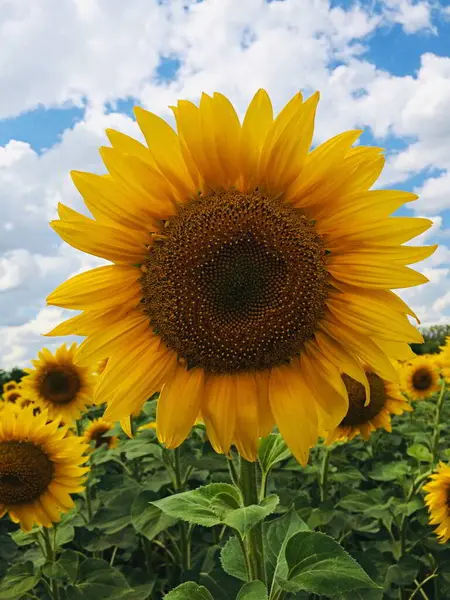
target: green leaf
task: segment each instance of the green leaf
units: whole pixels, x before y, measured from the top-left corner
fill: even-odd
[[[74,582],[78,579],[78,572],[81,559],[84,559],[84,556],[78,552],[71,550],[65,550],[59,558],[58,562],[63,568],[67,574],[70,580]]]
[[[288,568],[285,556],[286,545],[290,538],[300,531],[309,531],[308,527],[304,521],[300,518],[295,510],[292,509],[284,515],[265,524],[264,529],[264,541],[268,579],[270,581],[279,578],[286,579],[288,572]]]
[[[264,584],[260,581],[253,581],[244,585],[239,592],[238,597],[237,595],[236,600],[268,600],[268,595],[267,590]]]
[[[147,539],[152,540],[158,535],[176,523],[177,519],[166,514],[158,507],[151,503],[155,496],[154,492],[144,491],[136,497],[132,506],[131,515],[133,526],[137,532],[145,536]]]
[[[351,598],[354,591],[362,589],[373,590],[380,589],[380,599],[382,590],[375,584],[358,564],[336,541],[322,533],[312,532],[300,532],[291,537],[286,546],[286,558],[289,570],[288,581],[282,582],[282,587],[288,591],[296,592],[304,590],[310,593],[322,594],[334,598]]]
[[[367,493],[362,491],[358,491],[343,497],[338,503],[338,506],[349,512],[364,512],[369,508],[377,505],[378,503],[374,498]]]
[[[101,507],[100,509],[94,516],[90,523],[89,528],[98,528],[102,533],[111,534],[121,531],[131,524],[131,507],[139,491],[139,487],[132,487],[119,492],[114,495],[105,506]]]
[[[430,463],[433,461],[433,456],[429,449],[424,445],[419,443],[415,443],[407,449],[407,454],[412,457],[421,462],[425,462]]]
[[[110,566],[108,562],[100,559],[87,559],[81,563],[76,587],[70,588],[67,593],[68,600],[79,600],[77,599],[90,600],[121,600],[127,598],[133,590],[129,586],[123,574],[117,569]]]
[[[75,530],[73,526],[69,523],[61,523],[55,527],[55,544],[57,548],[59,548],[72,541],[75,534]]]
[[[221,523],[221,517],[214,508],[213,500],[222,494],[228,494],[234,497],[237,503],[241,502],[240,494],[235,487],[229,484],[221,483],[216,483],[201,487],[195,490],[173,495],[151,503],[161,509],[166,515],[200,525],[210,527]]]
[[[292,454],[280,434],[271,434],[266,437],[261,439],[258,451],[258,457],[260,462],[261,468],[264,473],[268,473],[276,463],[289,458]]]
[[[265,498],[257,505],[252,505],[240,508],[228,513],[221,522],[238,531],[243,538],[254,526],[274,511],[279,502],[278,496],[274,495],[270,495]]]
[[[10,567],[5,576],[0,583],[0,600],[19,600],[25,594],[36,586],[40,579],[40,575],[39,572],[35,572],[34,567],[32,562],[27,562]]]
[[[179,586],[170,592],[165,596],[165,600],[214,600],[208,590],[204,587],[197,584],[193,582],[188,582]]]
[[[220,558],[223,570],[230,575],[242,581],[247,581],[248,577],[245,565],[245,558],[243,554],[241,546],[236,536],[230,538],[222,549]]]
[[[370,478],[377,481],[390,481],[403,480],[408,473],[410,473],[411,469],[409,465],[403,461],[399,461],[401,462],[396,462],[379,464],[369,475]]]

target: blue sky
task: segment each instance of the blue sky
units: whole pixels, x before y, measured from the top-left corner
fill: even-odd
[[[47,226],[59,200],[80,210],[81,202],[67,174],[72,169],[103,171],[96,149],[107,142],[104,130],[111,126],[132,135],[139,135],[133,119],[132,105],[139,104],[170,120],[168,106],[181,97],[197,101],[202,91],[220,91],[229,96],[241,114],[257,87],[267,88],[277,108],[281,107],[297,89],[321,89],[321,102],[316,124],[318,141],[354,126],[365,127],[360,142],[386,147],[387,164],[379,186],[419,191],[421,199],[411,211],[431,217],[436,224],[426,240],[441,243],[439,254],[421,267],[432,280],[425,289],[404,294],[426,323],[450,322],[450,194],[447,202],[446,190],[450,188],[450,129],[447,115],[450,104],[450,3],[431,0],[384,0],[357,2],[338,0],[277,0],[272,2],[232,0],[186,1],[187,9],[178,11],[177,4],[130,0],[125,11],[116,6],[93,2],[90,9],[80,0],[55,1],[50,19],[45,7],[26,0],[20,6],[11,2],[10,10],[0,14],[0,30],[6,31],[4,62],[0,64],[0,202],[3,229],[0,238],[0,362],[6,366],[25,363],[42,343],[41,333],[61,320],[64,311],[45,307],[45,296],[66,277],[98,264],[96,258],[81,255],[62,244]]]

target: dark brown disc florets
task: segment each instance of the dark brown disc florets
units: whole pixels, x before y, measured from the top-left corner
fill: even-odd
[[[370,391],[370,403],[365,407],[366,397],[366,392],[363,385],[346,374],[341,375],[348,393],[349,403],[348,412],[340,424],[342,426],[355,426],[367,423],[379,413],[385,404],[386,400],[386,391],[384,382],[378,375],[370,371],[366,375],[369,383]]]
[[[42,493],[46,491],[52,480],[53,474],[53,464],[41,448],[29,442],[9,441],[0,443],[0,504],[12,505],[32,502],[40,497]]]
[[[77,372],[69,366],[53,366],[43,376],[40,382],[39,389],[41,396],[52,403],[60,405],[68,404],[76,398],[81,386],[80,378]]]
[[[412,377],[412,383],[414,388],[419,391],[425,391],[431,387],[433,383],[433,378],[432,374],[429,369],[425,368],[418,368],[414,373]]]
[[[160,237],[151,248],[141,281],[144,293],[143,304],[155,331],[190,367],[200,367],[210,372],[225,373],[264,369],[285,363],[300,353],[306,341],[312,338],[323,315],[328,291],[325,248],[313,225],[297,210],[258,192],[246,194],[234,191],[212,193],[192,200],[182,207],[177,215],[167,221]]]

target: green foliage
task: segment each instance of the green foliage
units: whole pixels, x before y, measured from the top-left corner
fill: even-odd
[[[121,441],[115,449],[100,448],[92,454],[92,471],[89,478],[90,503],[83,492],[76,497],[76,507],[49,534],[55,556],[43,557],[42,535],[36,527],[29,533],[23,533],[5,517],[0,520],[0,600],[52,600],[51,585],[57,585],[60,600],[163,600],[307,600],[333,598],[340,600],[396,600],[423,597],[417,586],[431,599],[450,597],[450,549],[436,542],[419,488],[434,465],[433,426],[436,404],[433,399],[415,404],[415,413],[393,418],[393,432],[376,431],[368,442],[357,438],[348,444],[335,444],[331,451],[324,495],[321,474],[322,448],[313,448],[309,465],[302,469],[294,459],[278,433],[261,440],[259,452],[261,500],[244,507],[243,496],[231,482],[229,471],[239,463],[214,453],[206,439],[204,428],[196,426],[191,436],[176,453],[160,447],[153,430],[140,431],[132,440],[116,429]],[[266,584],[252,576],[247,554],[254,533],[261,527],[265,558]],[[449,457],[450,432],[442,426],[436,457]],[[148,402],[135,427],[154,418],[155,402]],[[450,406],[444,405],[443,424],[450,419]],[[92,408],[92,416],[99,414],[99,408]]]

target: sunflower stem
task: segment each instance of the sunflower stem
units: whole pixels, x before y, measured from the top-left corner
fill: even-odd
[[[246,547],[250,572],[250,581],[255,580],[259,580],[266,584],[267,577],[266,573],[263,540],[263,521],[259,521],[248,533],[246,539]],[[241,455],[240,460],[240,489],[243,497],[244,505],[247,506],[258,504],[257,467],[257,463],[247,461]]]
[[[185,572],[190,569],[190,544],[187,525],[184,521],[180,521],[179,525],[180,529],[180,543],[181,561],[182,571]],[[175,478],[174,482],[175,486],[175,492],[178,493],[184,491],[184,485],[181,470],[181,460],[180,447],[176,447],[174,450],[173,458],[174,474]]]
[[[45,552],[45,557],[46,561],[54,565],[56,556],[56,552],[51,540],[49,529],[45,527],[42,527],[41,531],[44,542]],[[50,584],[50,588],[53,600],[59,600],[59,591],[57,581],[53,578],[49,578]]]
[[[432,445],[433,466],[435,466],[437,462],[438,458],[438,452],[440,437],[440,423],[444,402],[446,386],[445,385],[445,380],[442,380],[441,389],[438,399],[436,407]]]
[[[320,498],[321,502],[326,502],[328,495],[328,482],[329,464],[331,452],[331,446],[323,446],[322,464],[321,465],[319,480],[320,494]]]

